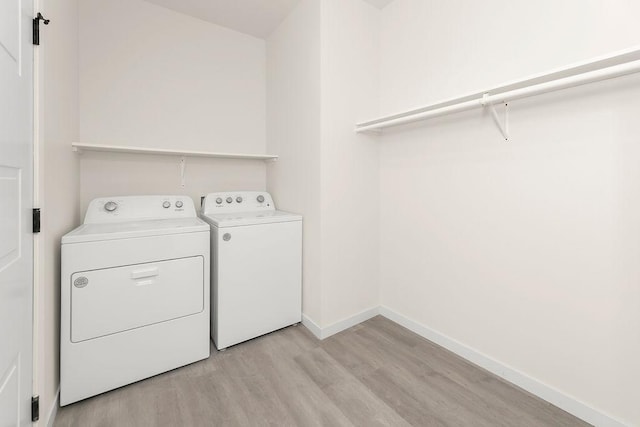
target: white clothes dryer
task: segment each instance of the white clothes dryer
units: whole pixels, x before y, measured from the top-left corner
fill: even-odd
[[[302,216],[295,214],[276,210],[271,196],[266,192],[224,192],[208,194],[203,202],[201,217],[211,225],[212,277],[212,303],[211,330],[213,341],[219,350],[296,323],[301,322]]]
[[[210,353],[209,335],[210,301],[210,249],[209,225],[198,218],[192,199],[182,196],[101,197],[90,202],[83,225],[62,237],[60,369],[61,381],[60,402],[62,406],[208,357]]]

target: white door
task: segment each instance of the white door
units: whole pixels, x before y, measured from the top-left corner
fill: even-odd
[[[0,427],[31,425],[30,407],[32,390],[32,270],[33,263],[32,240],[33,122],[33,49],[31,37],[32,32],[33,0],[0,0]]]

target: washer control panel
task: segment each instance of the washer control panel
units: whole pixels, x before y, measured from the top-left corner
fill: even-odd
[[[272,197],[268,192],[260,191],[239,191],[235,192],[228,192],[210,193],[204,199],[201,211],[205,214],[221,214],[225,213],[242,212],[262,211],[275,210],[275,206]]]
[[[131,221],[136,220],[143,219],[147,220],[192,217],[196,216],[195,207],[191,198],[184,196],[115,196],[95,199],[91,201],[86,213],[84,223],[102,223]]]

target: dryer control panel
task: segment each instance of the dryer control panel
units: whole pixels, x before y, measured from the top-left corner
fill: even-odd
[[[107,223],[140,220],[166,219],[177,218],[197,217],[194,204],[191,198],[187,196],[115,196],[109,197],[99,198],[92,200],[87,210],[84,221],[85,224],[94,223]]]
[[[201,211],[205,214],[221,214],[239,212],[268,211],[276,210],[272,197],[268,192],[260,191],[237,191],[235,192],[221,192],[208,194],[204,199]]]

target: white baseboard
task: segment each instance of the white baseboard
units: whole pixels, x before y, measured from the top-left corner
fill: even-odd
[[[356,325],[374,317],[380,313],[380,307],[376,306],[334,323],[322,329],[322,340]]]
[[[379,314],[379,307],[373,307],[349,317],[341,320],[323,328],[318,325],[306,315],[302,314],[302,324],[313,333],[318,339],[322,340],[349,328],[359,324]]]
[[[394,322],[439,345],[515,385],[583,420],[598,427],[624,427],[626,424],[566,394],[480,352],[456,340],[406,317],[386,307],[381,306],[378,313]]]
[[[48,412],[48,417],[46,421],[46,427],[53,427],[59,406],[60,388],[58,388],[53,402],[51,407],[49,411]]]
[[[306,315],[302,314],[302,324],[317,338],[321,340],[322,338],[322,328],[318,325]]]

